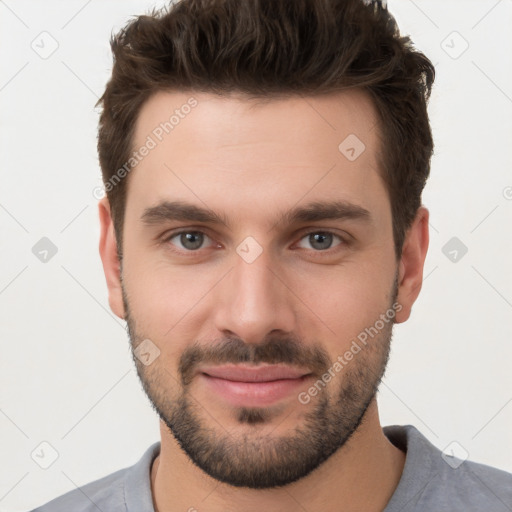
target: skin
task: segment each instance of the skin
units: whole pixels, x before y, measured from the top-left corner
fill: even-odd
[[[149,337],[161,353],[149,367],[138,363],[139,374],[163,407],[180,396],[178,364],[183,353],[196,341],[206,348],[233,335],[252,346],[277,333],[299,338],[306,346],[323,348],[332,363],[349,349],[352,341],[383,314],[393,301],[392,290],[397,278],[397,324],[407,320],[421,287],[428,242],[428,211],[422,206],[407,234],[399,262],[395,258],[389,197],[378,171],[379,137],[376,112],[369,97],[362,91],[354,90],[314,97],[276,98],[262,104],[234,95],[222,98],[207,93],[161,92],[151,97],[143,107],[137,121],[133,147],[140,147],[155,127],[193,96],[199,103],[130,173],[125,217],[122,270],[116,253],[116,242],[107,197],[99,202],[101,230],[100,249],[112,312],[131,323],[133,344]],[[160,420],[161,450],[151,469],[153,501],[156,511],[186,510],[231,511],[296,511],[300,504],[306,510],[348,510],[382,511],[399,483],[406,455],[386,439],[380,424],[377,402],[374,395],[355,431],[345,444],[309,474],[285,486],[265,489],[238,488],[211,477],[190,460],[164,421]],[[234,442],[246,435],[251,439],[279,439],[304,426],[305,415],[315,411],[321,397],[314,397],[309,404],[300,404],[295,392],[268,409],[268,421],[255,425],[239,422],[234,408],[193,377],[190,387],[200,423],[220,435],[229,434]],[[179,221],[147,226],[140,220],[144,210],[163,200],[183,200],[224,213],[231,226]],[[296,224],[278,223],[278,214],[311,201],[344,200],[365,208],[370,214],[369,222],[351,219],[325,220]],[[384,366],[391,333],[383,331],[318,394],[332,403],[345,382],[361,368]],[[180,243],[180,237],[162,241],[178,228],[203,231],[208,237],[199,251],[187,251]],[[355,161],[349,161],[337,147],[351,132],[364,142],[366,149]],[[256,239],[263,252],[249,265],[235,250],[248,235]],[[307,230],[339,234],[347,243],[335,237],[329,250],[315,250],[307,236]]]

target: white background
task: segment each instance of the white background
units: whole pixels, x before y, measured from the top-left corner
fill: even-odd
[[[131,359],[124,323],[110,312],[98,249],[99,229],[97,203],[91,192],[101,181],[95,145],[98,113],[93,107],[109,76],[111,64],[109,41],[111,30],[117,31],[130,18],[164,2],[95,0],[48,1],[8,0],[0,2],[0,185],[0,317],[0,511],[26,511],[69,490],[136,462],[149,445],[159,439],[158,420],[142,390]],[[395,327],[391,360],[379,394],[382,425],[413,424],[441,450],[456,440],[472,459],[512,472],[512,270],[512,165],[511,148],[512,134],[512,1],[394,0],[387,3],[401,28],[436,65],[437,79],[429,108],[436,147],[424,200],[431,213],[431,239],[423,289],[408,323]],[[45,440],[60,454],[48,469],[42,469],[30,456]],[[47,237],[57,246],[58,253],[44,264],[31,251],[40,238]],[[453,236],[467,245],[468,253],[453,263],[441,250]],[[32,48],[31,43],[52,47],[45,30],[59,44],[55,52],[44,60]]]

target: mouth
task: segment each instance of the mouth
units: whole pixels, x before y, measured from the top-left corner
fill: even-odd
[[[263,365],[253,366],[239,364],[235,365],[207,366],[199,368],[198,375],[208,390],[232,405],[239,406],[267,406],[284,399],[296,392],[304,385],[304,381],[313,375],[308,369],[292,367],[284,365]]]

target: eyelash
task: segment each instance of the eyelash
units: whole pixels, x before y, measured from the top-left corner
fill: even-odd
[[[348,239],[332,231],[326,230],[313,229],[309,231],[301,233],[300,241],[312,234],[325,234],[332,235],[340,240],[340,243],[330,248],[324,250],[304,249],[306,250],[322,256],[323,254],[332,255],[332,251],[337,251],[337,248],[344,246],[346,247],[350,245]],[[209,236],[206,232],[199,229],[195,229],[184,229],[166,234],[161,241],[162,244],[168,244],[170,240],[184,233],[198,233],[204,235],[213,241],[213,238]],[[186,250],[170,248],[171,251],[181,254],[187,254],[191,256],[198,254],[202,249],[190,250]]]

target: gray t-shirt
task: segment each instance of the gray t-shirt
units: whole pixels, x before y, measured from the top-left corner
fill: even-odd
[[[383,512],[402,512],[415,511],[454,512],[458,511],[469,512],[512,512],[512,474],[492,467],[467,460],[463,462],[459,459],[448,457],[432,444],[412,425],[383,427],[384,433],[393,444],[407,453],[404,469],[399,484]],[[156,442],[148,448],[142,457],[135,465],[120,470],[69,492],[34,510],[33,512],[125,512],[153,512],[150,477],[151,464],[160,451],[160,442]]]

